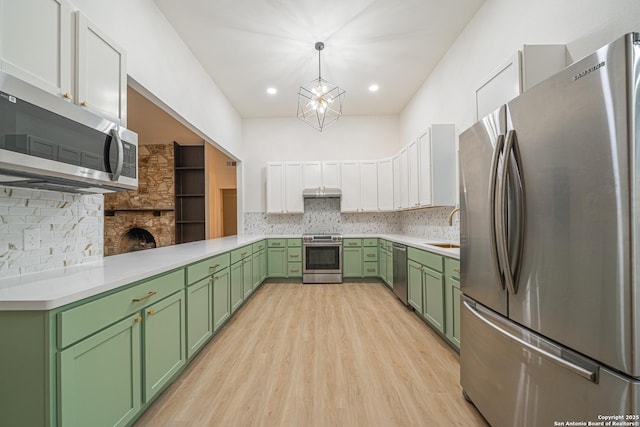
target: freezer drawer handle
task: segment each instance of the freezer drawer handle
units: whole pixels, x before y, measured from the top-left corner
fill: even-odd
[[[487,319],[470,304],[466,300],[462,303],[475,317],[496,331],[505,336],[518,343],[532,352],[537,354],[578,375],[594,383],[598,383],[598,368],[593,369],[589,369],[570,362],[564,359],[535,346],[506,330],[500,327],[493,322]]]

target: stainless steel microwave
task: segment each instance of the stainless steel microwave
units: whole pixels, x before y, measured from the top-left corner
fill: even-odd
[[[0,185],[24,187],[78,193],[101,193],[138,188],[138,135],[133,132],[67,101],[0,71]]]

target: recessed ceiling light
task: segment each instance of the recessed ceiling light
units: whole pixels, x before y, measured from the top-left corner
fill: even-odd
[[[379,90],[379,86],[377,84],[373,84],[371,85],[370,85],[368,89],[369,89],[370,92],[377,92]]]
[[[268,94],[273,95],[277,93],[277,89],[273,87],[268,87],[270,88],[266,88],[268,89],[266,90]]]

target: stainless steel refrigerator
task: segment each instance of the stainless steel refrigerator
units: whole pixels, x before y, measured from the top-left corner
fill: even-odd
[[[461,383],[466,397],[472,401],[492,426],[551,426],[570,421],[582,422],[615,421],[611,416],[623,416],[616,421],[640,422],[640,233],[640,34],[628,34],[534,87],[468,129],[460,135],[461,251]]]

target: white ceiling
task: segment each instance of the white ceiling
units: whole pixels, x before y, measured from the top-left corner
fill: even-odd
[[[326,43],[322,55],[322,77],[346,90],[343,115],[383,115],[400,113],[484,1],[479,0],[182,0],[154,0],[182,38],[242,117],[295,117],[299,85],[318,77],[318,56],[314,46],[318,40]],[[376,93],[370,93],[367,88],[375,82],[381,89]],[[268,95],[265,90],[270,86],[278,89],[277,95]]]

